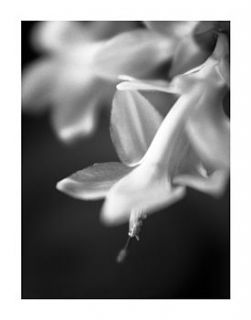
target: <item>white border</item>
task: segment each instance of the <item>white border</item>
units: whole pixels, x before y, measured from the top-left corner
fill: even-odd
[[[121,1],[68,1],[70,2],[46,0],[40,2],[34,1],[8,1],[1,5],[1,70],[1,136],[1,202],[0,243],[1,247],[0,278],[0,319],[79,319],[139,319],[143,318],[156,319],[251,319],[251,312],[249,307],[251,282],[250,272],[251,268],[250,241],[251,228],[250,191],[250,171],[251,161],[250,152],[251,105],[247,98],[251,89],[251,82],[249,78],[251,53],[250,48],[250,10],[246,1],[237,1],[234,5],[227,1],[212,0],[206,3],[201,1],[137,1],[133,0]],[[231,300],[142,300],[125,301],[117,300],[20,300],[21,287],[20,262],[21,253],[20,249],[21,227],[20,207],[21,199],[21,176],[20,157],[21,153],[20,120],[20,62],[20,20],[106,20],[141,20],[145,19],[180,20],[231,20],[232,38],[232,95],[232,136],[231,233]]]

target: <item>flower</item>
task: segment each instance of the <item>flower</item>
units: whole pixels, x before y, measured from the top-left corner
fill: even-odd
[[[57,185],[57,189],[79,199],[90,200],[106,198],[102,210],[102,220],[108,224],[117,224],[129,221],[129,237],[137,237],[141,224],[142,219],[147,215],[171,204],[184,197],[186,186],[217,196],[223,192],[228,177],[229,167],[229,146],[228,141],[229,129],[228,122],[221,109],[223,93],[226,88],[225,82],[219,71],[219,64],[218,55],[222,56],[224,52],[224,37],[219,37],[214,53],[202,66],[185,74],[178,76],[165,88],[167,92],[178,94],[179,98],[164,119],[150,103],[138,91],[117,91],[114,98],[111,116],[111,137],[121,162],[115,163],[98,164],[80,171],[61,181]],[[164,90],[164,88],[160,86],[160,90]]]
[[[166,37],[151,30],[135,28],[135,22],[111,22],[105,21],[85,23],[59,21],[55,22],[43,22],[38,25],[33,35],[33,43],[39,49],[44,51],[46,55],[36,61],[25,69],[23,78],[22,91],[22,98],[25,111],[42,111],[47,107],[52,106],[52,123],[57,134],[63,141],[70,141],[76,137],[89,135],[94,131],[97,121],[97,114],[100,107],[108,105],[113,95],[119,74],[128,74],[138,77],[143,77],[150,74],[159,65],[171,57],[173,50],[173,44]]]

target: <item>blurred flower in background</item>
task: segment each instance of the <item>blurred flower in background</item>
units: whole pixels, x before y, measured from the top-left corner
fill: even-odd
[[[33,36],[34,46],[45,51],[46,55],[31,65],[24,71],[22,93],[24,109],[33,112],[40,111],[47,107],[52,107],[52,121],[55,131],[62,140],[69,141],[78,136],[86,136],[93,132],[96,127],[97,113],[100,107],[110,104],[118,76],[125,73],[135,76],[144,76],[153,72],[155,68],[168,59],[172,51],[170,41],[163,36],[156,34],[150,30],[137,28],[135,22],[91,22],[83,24],[76,22],[42,22],[35,28]]]

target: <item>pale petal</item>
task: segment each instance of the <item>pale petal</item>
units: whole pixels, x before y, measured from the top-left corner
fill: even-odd
[[[155,134],[159,127],[162,120],[162,116],[158,112],[141,94],[135,91],[117,91],[114,97],[111,115],[111,137],[119,157],[123,163],[132,166],[138,163],[144,155],[148,148]]]
[[[107,40],[94,57],[94,64],[98,73],[105,78],[116,78],[122,74],[127,74],[139,77],[147,74],[153,70],[157,66],[166,61],[172,56],[174,48],[174,41],[148,30],[140,29],[139,30],[131,31],[122,33],[108,41]]]
[[[205,171],[201,160],[194,150],[186,134],[184,127],[180,127],[179,131],[179,135],[177,135],[175,140],[171,141],[173,143],[173,147],[170,151],[169,161],[167,165],[170,178],[174,180],[177,175],[185,174],[203,176],[202,172]]]
[[[56,66],[53,60],[45,59],[41,59],[26,67],[23,73],[22,86],[22,101],[24,109],[29,109],[29,111],[39,111],[48,105],[51,101],[55,72],[56,74]]]
[[[56,132],[61,139],[65,141],[71,141],[77,137],[82,137],[90,135],[95,130],[97,119],[97,110],[100,98],[101,96],[105,100],[106,93],[104,83],[96,79],[88,80],[87,80],[79,84],[63,81],[57,89],[57,91],[54,100],[55,107],[54,107],[52,116],[53,126]]]
[[[44,21],[46,22],[41,22],[36,25],[33,31],[32,37],[32,41],[34,45],[37,49],[49,51],[60,51],[64,50],[67,46],[76,44],[81,42],[85,42],[89,40],[90,35],[85,32],[85,28],[78,22],[68,21]]]
[[[187,124],[187,132],[194,149],[196,150],[204,163],[209,166],[215,169],[222,168],[229,168],[230,164],[230,127],[229,120],[224,113],[222,105],[222,99],[225,92],[221,89],[217,90],[213,89],[210,91],[207,87],[207,93],[198,103]]]
[[[137,168],[114,185],[108,194],[102,210],[101,219],[107,224],[118,224],[126,222],[129,218],[132,211],[141,212],[144,214],[150,214],[174,203],[184,197],[185,193],[185,188],[181,186],[175,187],[176,188],[171,187],[170,183],[162,167],[152,165],[152,166],[142,164]]]
[[[183,140],[184,130],[186,122],[189,118],[192,111],[195,107],[198,100],[198,96],[200,93],[200,87],[195,87],[195,89],[187,94],[182,95],[176,102],[164,119],[161,124],[155,136],[144,157],[142,161],[145,161],[151,163],[158,163],[166,167],[170,175],[173,171],[173,165],[176,166],[178,165],[177,160],[180,158],[179,153],[184,149],[179,145]]]
[[[105,197],[107,193],[113,185],[115,183],[131,171],[131,169],[118,162],[109,162],[107,163],[95,164],[92,166],[85,169],[81,170],[66,178],[57,183],[57,189],[75,198],[86,200],[94,200],[101,199]]]
[[[129,76],[127,81],[124,75],[122,80],[126,80],[117,85],[117,89],[123,91],[121,90],[140,91],[157,91],[167,93],[171,93],[178,94],[178,92],[175,87],[173,87],[171,83],[163,80],[144,80],[132,78],[130,80]]]
[[[209,194],[218,197],[216,196],[221,196],[225,190],[226,185],[228,181],[229,173],[228,171],[220,170],[213,172],[212,174],[207,177],[200,176],[196,175],[191,175],[187,174],[181,175],[176,176],[173,180],[173,183],[178,185],[187,186]]]

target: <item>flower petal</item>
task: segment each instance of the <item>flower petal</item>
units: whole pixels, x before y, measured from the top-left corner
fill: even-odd
[[[229,120],[224,113],[222,103],[222,99],[224,93],[222,89],[217,90],[213,89],[211,91],[207,87],[207,94],[200,101],[197,105],[187,124],[187,132],[194,149],[196,150],[204,163],[209,166],[215,169],[224,168],[229,168],[230,164],[230,129]]]
[[[98,73],[105,78],[116,78],[122,74],[128,74],[134,76],[142,76],[147,74],[152,71],[155,67],[168,60],[172,56],[174,48],[174,41],[148,30],[140,29],[139,30],[131,31],[122,33],[107,41],[103,45],[94,57],[94,64]]]
[[[111,137],[119,157],[124,164],[131,166],[133,166],[141,160],[148,148],[154,136],[162,121],[162,117],[154,107],[139,93],[135,91],[117,91],[114,97],[111,115]]]
[[[22,95],[23,109],[28,109],[31,111],[39,111],[43,109],[51,102],[52,91],[56,66],[53,60],[41,59],[27,67],[24,71],[22,82]]]
[[[214,171],[212,174],[207,177],[201,177],[203,176],[185,174],[176,176],[173,181],[176,184],[190,187],[217,197],[222,195],[225,189],[228,179],[229,175],[229,171],[219,170],[218,171]]]
[[[37,49],[49,51],[60,51],[67,47],[67,46],[75,44],[84,41],[88,41],[88,34],[84,33],[85,29],[79,22],[67,21],[46,21],[36,24],[32,36],[32,41],[34,45]]]
[[[172,188],[162,167],[151,165],[146,165],[142,164],[114,185],[108,194],[102,210],[101,219],[107,224],[119,224],[128,221],[131,213],[137,211],[142,212],[142,214],[147,214],[152,213],[172,204],[182,198],[185,194],[185,188],[183,187]]]
[[[107,98],[107,95],[110,95],[104,82],[96,78],[87,78],[82,81],[74,83],[74,79],[69,78],[67,82],[65,78],[61,83],[57,83],[57,89],[54,98],[54,104],[55,104],[52,115],[52,123],[55,130],[58,135],[62,140],[70,142],[77,137],[90,135],[94,131],[97,120],[97,109],[99,105],[101,97],[104,102]]]
[[[101,199],[105,197],[107,193],[113,185],[115,183],[131,171],[131,169],[118,162],[109,162],[107,163],[95,164],[92,166],[79,171],[68,177],[62,180],[57,183],[57,189],[75,198],[86,200],[94,200]]]

